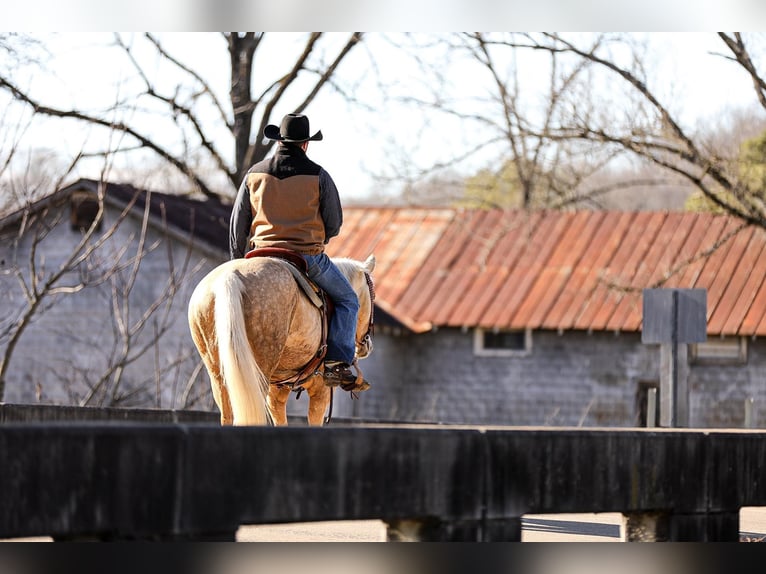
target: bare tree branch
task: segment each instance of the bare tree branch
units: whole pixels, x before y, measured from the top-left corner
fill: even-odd
[[[200,192],[209,197],[218,198],[217,194],[211,191],[204,182],[189,165],[174,156],[168,151],[151,139],[141,134],[137,130],[122,122],[117,122],[104,119],[75,110],[66,110],[44,105],[35,100],[13,84],[6,78],[0,77],[0,87],[9,90],[16,99],[27,104],[38,114],[54,117],[75,119],[122,132],[134,138],[140,142],[141,146],[150,149],[167,161],[192,180]]]
[[[763,108],[766,109],[766,80],[760,76],[759,72],[755,66],[740,33],[736,33],[732,36],[722,32],[718,34],[730,50],[734,56],[735,60],[745,69],[751,77],[758,100]]]
[[[116,43],[124,50],[146,87],[145,94],[150,97],[166,104],[170,107],[172,115],[176,118],[180,116],[184,118],[191,124],[194,133],[198,136],[201,146],[208,151],[218,168],[225,173],[230,170],[221,155],[218,151],[213,141],[208,138],[202,125],[192,108],[182,104],[176,96],[164,96],[159,93],[145,73],[133,55],[132,49],[122,41],[120,36],[116,34]],[[146,35],[164,57],[192,76],[196,80],[203,85],[205,94],[210,94],[217,108],[222,112],[219,102],[215,98],[207,85],[197,74],[180,64],[163,50],[156,39],[148,34]],[[223,120],[225,125],[229,125],[224,116]],[[211,194],[203,191],[207,196]]]
[[[158,77],[156,70],[150,72],[143,55],[125,35],[115,35],[115,44],[127,58],[143,88],[126,100],[118,100],[107,112],[113,115],[108,119],[103,112],[71,108],[48,103],[49,99],[37,96],[32,88],[23,89],[12,73],[0,73],[0,88],[28,107],[34,115],[82,122],[129,136],[132,141],[120,151],[133,153],[137,149],[148,150],[192,183],[193,191],[218,200],[230,197],[239,185],[246,170],[254,163],[266,157],[274,143],[263,141],[262,132],[277,108],[286,101],[296,102],[292,111],[303,111],[330,85],[340,94],[346,94],[339,79],[340,65],[362,38],[362,33],[352,33],[344,40],[340,34],[310,33],[300,51],[281,74],[278,70],[274,79],[274,66],[256,74],[255,51],[262,45],[265,33],[232,33],[225,33],[229,54],[228,68],[230,72],[229,101],[226,106],[212,85],[195,66],[186,64],[163,46],[160,35],[147,34],[133,37],[149,44],[170,73],[181,74],[173,89],[163,88],[166,76]],[[172,129],[152,134],[138,122],[149,114],[156,114],[157,105],[140,106],[142,102],[160,104],[165,110],[162,120],[173,122]],[[252,98],[251,91],[254,81],[267,87],[258,97]],[[283,50],[278,59],[271,53],[263,57],[280,66],[284,56]],[[229,160],[226,133],[230,134],[234,155],[233,162]],[[120,115],[127,108],[135,110],[134,116]],[[213,182],[223,185],[225,189],[216,189]]]

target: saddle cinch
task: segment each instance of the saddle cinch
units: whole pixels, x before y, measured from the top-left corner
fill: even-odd
[[[264,247],[254,249],[246,253],[245,258],[264,257],[271,257],[281,259],[291,264],[286,266],[295,278],[296,282],[312,303],[320,310],[322,330],[320,346],[315,355],[307,364],[294,375],[286,379],[271,382],[271,384],[295,387],[298,391],[302,390],[301,383],[317,372],[318,368],[322,363],[327,351],[327,336],[329,319],[332,314],[334,307],[333,300],[307,276],[308,268],[306,260],[298,253],[290,249],[275,247]]]

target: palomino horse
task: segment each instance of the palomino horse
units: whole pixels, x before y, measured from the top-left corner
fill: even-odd
[[[235,259],[221,264],[205,276],[195,288],[189,301],[188,318],[192,337],[209,375],[214,399],[220,411],[222,425],[287,425],[286,403],[292,389],[297,390],[292,384],[274,384],[296,375],[315,358],[322,342],[323,327],[321,313],[298,285],[286,261],[269,257],[256,257],[248,259]],[[371,254],[365,262],[344,258],[332,259],[352,285],[360,301],[356,337],[357,358],[365,358],[372,350],[370,332],[374,292],[370,275],[375,265],[375,257]],[[325,385],[321,372],[315,369],[300,386],[309,395],[308,422],[312,425],[322,425],[325,413],[331,401],[332,388]]]

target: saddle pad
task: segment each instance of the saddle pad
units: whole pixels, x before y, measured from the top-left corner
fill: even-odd
[[[245,254],[245,258],[260,257],[273,257],[283,259],[291,263],[304,273],[307,273],[308,267],[306,260],[297,252],[289,249],[278,247],[263,247],[250,250]]]
[[[279,248],[260,248],[249,251],[244,258],[265,257],[269,257],[281,260],[287,263],[286,267],[292,274],[300,287],[315,306],[320,309],[324,306],[322,299],[317,292],[318,287],[306,277],[307,264],[300,254],[287,249]]]

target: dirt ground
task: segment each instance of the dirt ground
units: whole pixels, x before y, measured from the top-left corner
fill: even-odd
[[[235,540],[242,542],[386,542],[386,528],[384,522],[377,520],[360,521],[344,521],[266,525],[246,525],[239,528]],[[618,513],[590,514],[526,515],[521,542],[619,542],[622,515]],[[742,508],[740,515],[741,540],[749,542],[766,542],[766,507]],[[38,542],[51,541],[51,537],[12,538],[13,542]]]
[[[352,521],[246,526],[241,527],[237,533],[237,542],[386,542],[386,528],[383,522],[376,520]],[[553,542],[560,541],[583,542],[620,542],[619,529],[622,522],[622,515],[618,513],[591,514],[526,515],[525,520],[527,525],[522,532],[522,542]],[[740,515],[740,531],[743,540],[757,542],[766,540],[766,507],[742,508]],[[581,533],[571,533],[576,529]]]

